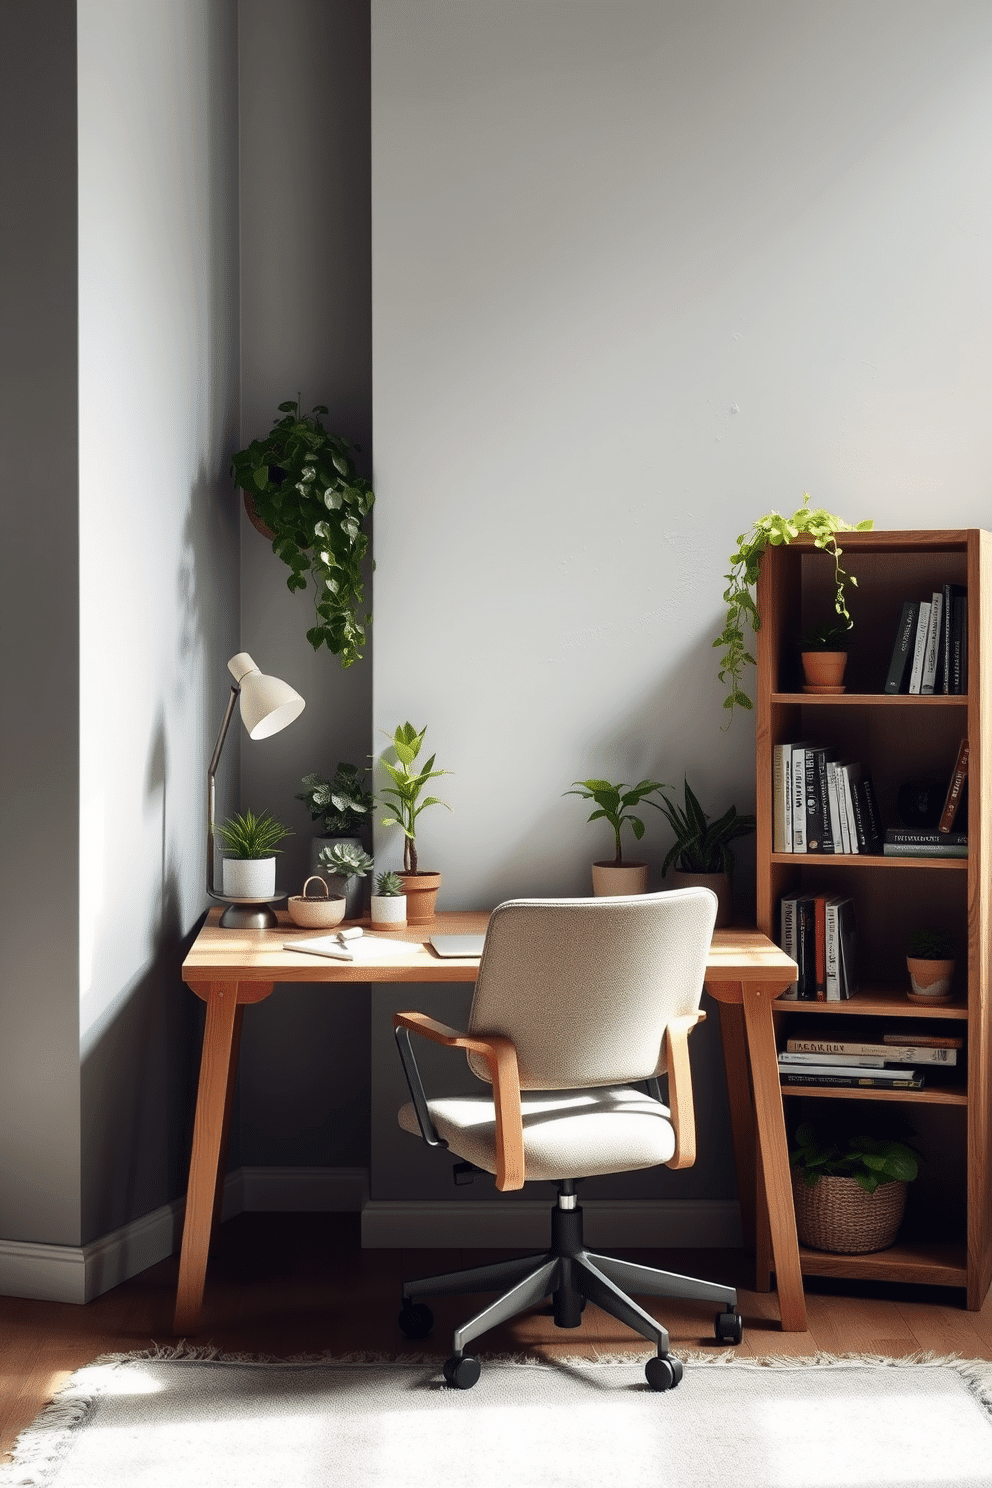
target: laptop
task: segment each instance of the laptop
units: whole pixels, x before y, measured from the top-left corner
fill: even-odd
[[[440,957],[466,958],[481,957],[485,937],[484,933],[471,933],[469,934],[440,934],[431,936],[429,944]]]

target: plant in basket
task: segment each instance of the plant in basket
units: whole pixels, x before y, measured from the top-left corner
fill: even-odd
[[[884,1249],[894,1243],[905,1209],[907,1185],[918,1176],[920,1158],[916,1150],[906,1141],[882,1133],[823,1136],[813,1124],[806,1121],[798,1126],[790,1153],[797,1227],[800,1240],[813,1248],[836,1253],[861,1254]]]

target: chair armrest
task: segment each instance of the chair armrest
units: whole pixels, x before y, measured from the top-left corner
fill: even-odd
[[[394,1027],[407,1029],[441,1045],[479,1054],[487,1065],[494,1093],[496,1156],[496,1187],[502,1191],[522,1188],[524,1183],[524,1153],[519,1075],[515,1047],[511,1040],[502,1035],[482,1036],[464,1033],[423,1014],[415,1012],[394,1013]]]
[[[676,1142],[673,1156],[666,1165],[675,1170],[692,1166],[696,1156],[696,1145],[692,1083],[688,1049],[688,1035],[697,1024],[705,1019],[705,1011],[695,1014],[673,1018],[669,1021],[665,1036],[665,1056],[668,1075],[668,1101]]]

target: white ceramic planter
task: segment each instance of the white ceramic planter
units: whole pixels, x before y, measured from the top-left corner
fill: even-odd
[[[261,902],[275,896],[276,858],[272,856],[267,858],[245,859],[225,857],[221,868],[224,895]]]
[[[648,882],[648,865],[641,863],[634,863],[618,865],[612,862],[593,862],[592,867],[593,896],[599,897],[642,894],[647,892]]]
[[[407,923],[406,895],[402,894],[394,895],[377,895],[373,894],[370,899],[372,929],[385,931],[406,929]]]

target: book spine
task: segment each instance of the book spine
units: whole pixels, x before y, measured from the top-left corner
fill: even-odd
[[[794,745],[792,749],[792,805],[793,853],[807,853],[805,831],[805,747]]]
[[[781,918],[781,947],[787,956],[797,961],[796,907],[797,895],[783,895],[780,908]],[[783,995],[788,998],[798,997],[798,982],[793,982]]]
[[[838,772],[838,791],[841,807],[845,815],[846,833],[849,845],[847,850],[853,855],[858,855],[860,851],[854,814],[853,801],[853,788],[860,776],[860,765],[850,764],[841,767]]]
[[[821,839],[821,852],[832,854],[836,851],[829,800],[828,769],[831,751],[825,748],[817,750],[817,792],[822,822]]]
[[[814,937],[815,995],[817,1000],[826,1000],[826,968],[825,923],[826,900],[824,895],[816,895],[814,902]]]
[[[952,648],[951,643],[953,615],[952,611],[954,594],[957,586],[948,583],[943,586],[942,621],[942,649],[941,690],[943,694],[949,695],[951,691],[951,662]]]
[[[812,896],[802,896],[797,901],[797,929],[798,947],[797,964],[799,969],[798,992],[798,1000],[815,1000],[815,938],[814,905]]]
[[[941,845],[968,846],[968,834],[963,832],[915,831],[911,829],[889,828],[885,834],[885,841],[891,843],[901,843],[936,846]]]
[[[920,694],[921,688],[924,662],[929,633],[931,605],[930,601],[920,601],[919,606],[909,685],[909,694]]]
[[[789,795],[786,783],[787,757],[791,756],[791,746],[782,744],[774,746],[773,757],[773,852],[790,852],[791,848],[787,827],[786,807]]]
[[[966,643],[967,621],[967,595],[962,593],[955,596],[952,609],[952,637],[951,694],[960,695],[967,691],[964,659]]]
[[[866,827],[872,842],[871,853],[878,853],[883,837],[882,820],[873,781],[871,775],[863,775],[860,785],[860,790]]]
[[[878,1058],[897,1065],[916,1064],[955,1065],[957,1061],[957,1049],[919,1044],[893,1044],[793,1037],[787,1040],[785,1052],[813,1060],[818,1058],[839,1059],[857,1059]]]
[[[888,673],[883,691],[888,694],[897,694],[901,692],[906,678],[906,670],[911,651],[912,641],[919,608],[919,601],[904,601],[892,651]]]
[[[851,783],[851,799],[852,811],[859,854],[865,854],[871,851],[862,809],[861,784],[860,780]]]
[[[855,907],[852,898],[841,899],[838,908],[839,956],[840,994],[842,1000],[848,1000],[858,989],[857,960],[857,937]]]
[[[828,1061],[816,1061],[801,1065],[792,1062],[788,1054],[779,1056],[778,1065],[780,1072],[813,1075],[841,1075],[873,1078],[884,1084],[892,1084],[899,1080],[918,1077],[918,1072],[908,1067],[883,1066],[881,1061],[874,1062],[852,1059],[844,1063],[832,1063]]]
[[[941,590],[932,593],[929,631],[920,690],[922,695],[933,695],[937,683],[938,669],[942,631],[943,597]]]
[[[836,897],[826,899],[825,910],[825,966],[826,972],[825,997],[828,1002],[840,1002],[839,955],[839,935]]]
[[[970,748],[968,739],[962,739],[960,743],[938,827],[938,832],[950,836],[958,835],[951,832],[961,801],[965,782],[967,778]]]
[[[968,858],[968,845],[938,845],[895,843],[885,842],[882,851],[884,856],[899,857],[923,857]]]
[[[834,1074],[822,1075],[797,1074],[781,1072],[780,1076],[782,1083],[793,1085],[899,1089],[922,1089],[925,1083],[923,1077],[918,1075],[894,1080],[885,1080],[870,1076],[838,1075]]]
[[[828,758],[826,762],[826,770],[828,813],[831,825],[832,852],[839,854],[844,852],[844,847],[837,791],[837,781],[836,776],[837,766],[836,762]]]
[[[938,1048],[953,1049],[964,1049],[964,1040],[962,1036],[938,1034],[933,1034],[914,1027],[911,1032],[912,1043],[914,1047],[934,1049]],[[901,1034],[887,1033],[882,1035],[882,1043],[886,1045],[901,1044]]]
[[[805,749],[805,797],[806,825],[805,832],[807,853],[823,853],[823,809],[819,788],[819,756],[825,752],[817,746]]]

